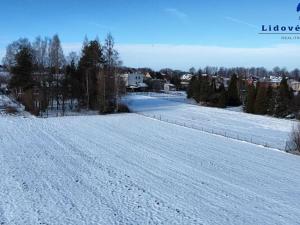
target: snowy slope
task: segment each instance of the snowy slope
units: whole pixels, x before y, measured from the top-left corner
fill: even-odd
[[[174,123],[178,123],[199,129],[204,129],[210,132],[217,133],[234,138],[256,143],[261,145],[265,145],[283,150],[285,150],[285,146],[295,122],[287,120],[249,114],[222,109],[198,106],[166,100],[159,97],[153,97],[137,95],[126,96],[125,101],[133,111],[141,113],[144,115],[157,118]]]
[[[133,114],[123,115],[55,118],[46,119],[7,117],[0,118],[0,136],[0,225],[71,224],[77,225],[144,224],[253,224],[300,224],[300,178],[300,158],[296,156],[213,135]]]
[[[17,114],[16,112],[15,115],[22,116],[30,117],[31,116],[29,112],[24,111],[25,107],[19,103],[8,96],[6,95],[0,94],[0,116],[4,116],[8,114],[5,111],[6,108],[8,107],[12,107],[16,109],[17,110]]]

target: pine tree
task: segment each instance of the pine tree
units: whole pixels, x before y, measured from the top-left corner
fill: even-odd
[[[275,102],[275,96],[274,98],[275,93],[272,86],[270,85],[269,84],[267,91],[267,97],[266,97],[268,102],[267,113],[268,115],[272,115],[274,114]]]
[[[193,83],[192,82],[193,97],[196,101],[197,102],[199,103],[201,99],[201,89],[203,77],[201,76],[195,77],[194,75],[195,79]]]
[[[212,87],[207,77],[203,77],[202,80],[200,87],[200,94],[199,98],[201,102],[205,102],[205,103],[209,102],[210,95],[211,95],[213,91],[212,92]]]
[[[12,69],[12,73],[13,75],[10,81],[10,88],[14,89],[17,91],[25,91],[32,88],[33,86],[33,80],[32,76],[33,70],[33,56],[32,51],[33,50],[28,47],[22,47],[16,55],[16,64]]]
[[[100,43],[96,40],[90,42],[84,45],[82,51],[82,55],[79,61],[80,82],[82,85],[82,90],[84,90],[83,96],[85,96],[84,100],[87,108],[90,109],[98,109],[98,82],[97,84],[98,79],[97,77],[101,66],[102,68],[104,62],[103,55],[103,51]]]
[[[245,107],[245,111],[248,113],[252,113],[252,115],[255,111],[255,104],[256,92],[255,88],[253,84],[250,84],[249,86],[248,84],[246,99]]]
[[[236,74],[234,74],[231,78],[228,89],[228,94],[227,105],[230,106],[240,106],[241,104],[239,93],[238,84],[238,78]]]
[[[193,76],[189,84],[188,90],[187,92],[188,98],[193,98],[196,102],[200,102],[201,89],[202,77],[203,76]]]
[[[268,109],[267,89],[264,85],[263,85],[261,84],[256,88],[258,88],[255,103],[255,110],[254,108],[255,114],[264,115],[267,113]]]
[[[219,88],[218,91],[218,100],[217,107],[222,108],[226,108],[227,99],[227,95],[225,87],[223,83],[222,83]]]
[[[279,117],[284,117],[291,113],[291,109],[290,108],[293,97],[293,94],[288,85],[286,76],[285,78],[284,76],[280,84],[277,96],[276,96],[275,115]]]
[[[188,99],[196,97],[194,95],[194,88],[196,80],[196,76],[192,76],[192,77],[189,83],[187,90],[187,97]]]

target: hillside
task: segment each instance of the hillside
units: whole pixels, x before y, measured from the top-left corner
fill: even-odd
[[[285,150],[286,141],[288,141],[293,127],[296,123],[293,121],[288,120],[256,115],[233,111],[233,109],[220,109],[188,104],[183,103],[180,98],[185,98],[185,96],[182,97],[166,95],[154,95],[157,97],[152,97],[140,95],[131,95],[124,100],[134,112],[168,122],[187,126],[196,129],[218,134],[236,139],[238,139],[282,150]]]
[[[42,119],[14,117],[0,117],[0,160],[1,164],[0,175],[0,225],[27,224],[72,224],[76,225],[85,224],[213,224],[299,224],[300,210],[300,181],[299,177],[300,169],[299,157],[247,143],[233,140],[134,114],[123,114],[125,115],[73,117]]]

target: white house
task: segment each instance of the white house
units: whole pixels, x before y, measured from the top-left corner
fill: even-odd
[[[165,83],[164,86],[164,92],[168,93],[168,92],[172,91],[176,91],[176,86],[172,84],[168,83]]]
[[[181,76],[181,80],[184,81],[190,81],[192,79],[193,75],[191,74],[185,74]]]
[[[120,76],[124,79],[127,88],[133,88],[131,89],[142,88],[146,88],[147,86],[144,82],[144,74],[138,73],[133,73],[129,74],[124,74]]]

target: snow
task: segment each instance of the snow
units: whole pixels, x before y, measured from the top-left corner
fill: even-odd
[[[195,129],[204,130],[211,133],[216,133],[225,136],[279,149],[284,151],[292,129],[296,122],[288,120],[249,114],[233,110],[213,108],[187,104],[183,100],[175,99],[168,97],[163,98],[158,95],[154,97],[139,95],[129,95],[123,100],[129,105],[130,109],[143,115],[150,117],[154,117],[162,120],[168,122],[187,126]]]
[[[0,94],[0,116],[2,116],[7,115],[6,111],[5,111],[7,107],[11,107],[16,109],[17,111],[15,115],[20,116],[25,116],[29,117],[30,115],[30,114],[24,111],[25,107],[16,101],[14,100],[10,97],[6,95]]]
[[[0,218],[0,225],[46,224],[57,225],[66,224],[70,225],[147,224],[197,225],[202,224],[262,224],[266,225],[283,224],[299,224],[300,212],[300,157],[279,151],[271,151],[267,148],[211,134],[132,113],[119,115],[63,117],[43,119],[33,117],[29,118],[5,116],[0,117]],[[271,120],[265,117],[266,125],[255,123],[255,118],[249,117],[250,122],[243,121],[247,115],[237,114],[233,112],[201,107],[196,108],[176,102],[157,108],[157,102],[166,103],[149,97],[134,96],[130,99],[131,105],[144,112],[164,112],[171,116],[172,109],[175,113],[186,112],[185,117],[178,114],[180,118],[195,117],[195,123],[200,123],[200,116],[196,117],[196,112],[203,116],[209,112],[212,116],[234,113],[234,118],[229,118],[224,123],[227,127],[231,122],[238,129],[246,133],[250,132],[250,125],[269,134],[285,133],[281,120]],[[262,124],[263,117],[257,117]],[[213,123],[207,119],[208,125]]]
[[[0,77],[5,77],[6,78],[10,76],[11,75],[7,72],[0,71]]]

